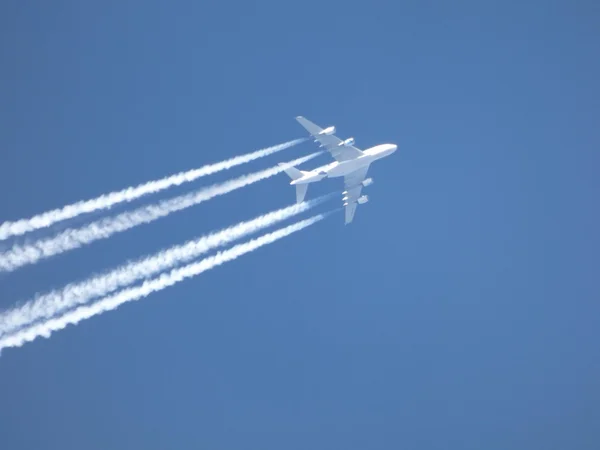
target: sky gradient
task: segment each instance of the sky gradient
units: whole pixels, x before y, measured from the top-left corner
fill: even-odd
[[[399,151],[370,167],[369,204],[361,205],[351,226],[344,227],[341,214],[191,280],[19,348],[4,350],[0,358],[0,449],[333,449],[599,449],[600,362],[598,320],[600,313],[600,176],[600,88],[600,9],[595,1],[463,2],[177,2],[103,1],[3,2],[0,6],[0,191],[0,222],[17,219],[306,135],[293,118],[300,114],[323,126],[335,125],[340,138],[354,136],[359,149],[391,141]],[[284,174],[125,233],[0,277],[0,309],[146,254],[293,203],[294,191]],[[314,152],[317,147],[310,142],[133,204],[165,198]],[[309,187],[308,198],[342,188],[336,178]],[[313,168],[330,160],[323,155],[302,168]],[[92,215],[68,223],[83,225]]]

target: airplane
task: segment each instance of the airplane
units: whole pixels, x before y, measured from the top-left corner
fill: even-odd
[[[357,205],[366,203],[369,199],[367,195],[361,195],[362,188],[374,183],[372,178],[365,178],[371,163],[377,160],[388,156],[397,150],[397,144],[380,144],[363,151],[354,146],[355,141],[353,137],[343,140],[334,135],[336,129],[333,125],[324,129],[315,124],[302,116],[297,116],[296,120],[304,127],[321,147],[326,149],[336,161],[310,171],[303,171],[294,167],[286,168],[285,172],[292,180],[290,184],[296,186],[296,200],[298,204],[304,201],[309,184],[327,178],[344,177],[343,204],[345,208],[345,225],[353,221]]]

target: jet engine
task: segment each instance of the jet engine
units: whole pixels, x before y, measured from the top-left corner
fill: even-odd
[[[363,180],[361,184],[364,186],[362,187],[366,187],[374,183],[372,178],[368,178],[364,180]]]
[[[319,131],[319,135],[330,135],[334,134],[336,130],[335,126],[330,126],[330,127],[323,129],[320,133]]]
[[[367,195],[363,195],[356,200],[351,202],[354,203],[363,204],[368,202],[369,200],[368,196]],[[349,204],[350,199],[346,192],[342,199],[343,205],[346,206]]]
[[[353,137],[352,137],[343,141],[338,145],[341,146],[346,146],[346,147],[354,145],[355,141]]]

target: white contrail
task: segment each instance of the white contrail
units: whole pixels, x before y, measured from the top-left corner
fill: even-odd
[[[57,222],[73,218],[81,214],[109,208],[120,203],[132,201],[146,195],[158,192],[174,186],[193,181],[201,177],[232,168],[239,165],[261,158],[304,142],[306,138],[291,141],[232,158],[221,162],[211,164],[192,170],[175,174],[165,178],[149,182],[133,187],[129,187],[123,190],[109,193],[90,200],[81,201],[25,219],[0,224],[0,241],[11,237],[21,235],[39,229],[47,227]]]
[[[136,261],[132,261],[106,273],[97,275],[80,282],[69,284],[63,288],[51,291],[27,302],[22,306],[8,311],[0,316],[0,336],[14,332],[18,329],[42,319],[47,319],[74,307],[86,303],[95,298],[105,296],[114,291],[141,280],[148,278],[173,267],[186,263],[215,248],[223,246],[311,209],[331,198],[333,193],[315,199],[283,208],[190,241],[184,244],[172,247]]]
[[[50,337],[52,332],[60,330],[71,324],[76,324],[81,321],[110,310],[115,309],[124,303],[141,299],[153,293],[164,289],[188,278],[196,276],[217,266],[225,263],[305,228],[325,218],[329,213],[320,214],[244,243],[240,244],[197,262],[178,268],[147,281],[138,286],[121,290],[90,305],[82,306],[64,315],[30,327],[0,339],[0,350],[10,347],[18,347],[39,337]]]
[[[210,199],[273,176],[281,172],[286,168],[301,164],[317,156],[323,152],[316,152],[304,157],[254,173],[246,175],[201,189],[194,192],[140,208],[111,217],[99,220],[78,229],[68,229],[54,237],[42,239],[27,245],[15,245],[12,249],[0,254],[0,271],[13,271],[25,265],[35,263],[41,260],[88,244],[100,239],[104,239],[142,224],[151,222],[174,212],[193,206]]]

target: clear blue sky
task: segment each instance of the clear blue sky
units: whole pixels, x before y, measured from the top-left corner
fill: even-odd
[[[0,5],[0,223],[305,135],[293,117],[303,115],[322,125],[336,124],[341,137],[355,136],[359,148],[394,141],[399,151],[372,167],[371,203],[360,207],[352,226],[344,227],[341,215],[185,283],[17,349],[6,349],[0,359],[0,448],[5,449],[378,449],[600,449],[599,258],[600,118],[600,13],[597,1],[463,2],[206,2],[188,1],[22,2],[7,0]],[[292,202],[295,197],[284,174],[272,179],[81,250],[0,277],[0,307],[8,307],[36,293]],[[314,151],[308,142],[286,152],[195,184],[217,181]],[[308,190],[312,195],[339,187],[338,179]]]

